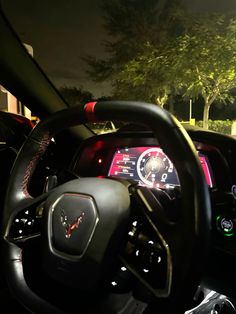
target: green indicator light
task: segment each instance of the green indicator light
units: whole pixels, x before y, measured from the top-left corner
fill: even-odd
[[[224,233],[224,237],[225,236],[229,237],[234,235],[234,233]]]
[[[224,236],[229,237],[233,236],[235,234],[234,227],[234,223],[232,219],[224,217],[220,215],[218,216],[217,216],[216,220],[219,231],[221,231],[222,232]]]

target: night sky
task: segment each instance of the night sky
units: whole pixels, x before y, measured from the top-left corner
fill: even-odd
[[[95,84],[85,76],[86,64],[80,57],[91,55],[101,57],[106,57],[102,43],[108,38],[103,28],[103,22],[99,8],[100,0],[43,0],[39,1],[25,0],[1,0],[2,6],[13,26],[18,33],[22,41],[32,46],[34,50],[34,57],[57,87],[64,86],[82,86],[93,93],[95,97],[109,94],[110,88],[109,84]],[[194,11],[202,11],[206,9],[213,11],[227,11],[236,9],[236,0],[185,0]]]
[[[39,1],[25,0],[7,0],[1,2],[4,10],[8,18],[17,32],[22,41],[32,46],[34,51],[34,57],[56,86],[78,86],[82,85],[85,89],[90,90],[97,97],[108,94],[110,89],[108,84],[96,84],[88,80],[85,72],[86,64],[80,57],[91,55],[101,57],[106,57],[102,43],[107,37],[103,29],[102,20],[99,9],[99,0],[65,0],[43,0]]]

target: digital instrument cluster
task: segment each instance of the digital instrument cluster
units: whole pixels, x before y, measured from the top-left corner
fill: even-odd
[[[126,179],[132,179],[143,185],[156,188],[173,188],[180,185],[176,170],[173,164],[160,147],[130,147],[132,148],[117,149],[113,157],[108,175]],[[206,181],[209,187],[213,187],[211,172],[209,162],[206,156],[199,152],[198,154],[203,171],[205,175]]]

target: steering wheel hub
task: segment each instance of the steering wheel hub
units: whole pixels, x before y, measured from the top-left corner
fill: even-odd
[[[94,233],[97,224],[99,219],[96,207],[92,197],[86,195],[71,193],[67,193],[60,196],[56,201],[49,209],[49,221],[48,228],[51,249],[57,254],[68,254],[76,256],[79,258],[84,254]]]

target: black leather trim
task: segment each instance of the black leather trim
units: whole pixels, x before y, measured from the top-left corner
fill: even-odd
[[[31,290],[28,286],[25,280],[23,271],[22,258],[22,253],[21,249],[12,243],[5,241],[4,245],[5,249],[5,254],[7,254],[4,260],[5,268],[7,274],[6,279],[11,292],[16,299],[25,307],[27,303],[27,308],[30,312],[40,314],[40,313],[45,314],[45,313],[66,314],[63,312],[42,299]],[[24,302],[21,301],[24,300]]]

